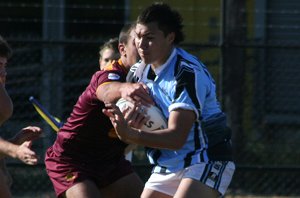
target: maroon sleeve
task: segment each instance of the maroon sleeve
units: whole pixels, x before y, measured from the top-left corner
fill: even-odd
[[[104,83],[113,82],[125,82],[126,78],[126,74],[121,70],[105,70],[103,71],[99,71],[94,74],[91,81],[91,85],[92,84],[95,86],[96,90],[98,86]]]

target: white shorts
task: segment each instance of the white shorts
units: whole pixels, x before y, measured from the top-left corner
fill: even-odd
[[[190,178],[199,181],[208,186],[216,190],[224,195],[232,179],[235,169],[235,165],[232,161],[228,162],[217,161],[210,163],[202,163],[193,165],[175,173],[153,173],[145,184],[145,188],[151,189],[160,192],[164,193],[171,196],[174,196],[180,183],[183,178]]]

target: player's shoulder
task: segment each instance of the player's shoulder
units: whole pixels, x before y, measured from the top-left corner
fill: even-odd
[[[122,77],[127,75],[128,71],[125,67],[121,61],[122,60],[114,60],[103,68],[103,69],[98,72],[98,76],[108,76],[108,77],[112,76],[112,77],[117,75],[122,76]],[[112,78],[111,80],[113,80]]]
[[[101,70],[96,71],[93,76],[91,82],[93,82],[97,84],[102,83],[109,81],[125,81],[126,75],[127,75],[127,71],[125,67],[124,67],[117,61],[113,61],[113,62],[109,64],[106,66]]]
[[[113,60],[112,62],[106,65],[103,69],[103,71],[109,72],[112,71],[126,71],[126,70],[122,62],[120,61],[122,60]]]
[[[136,63],[132,66],[131,67],[127,75],[126,80],[128,82],[137,82],[139,78],[141,78],[142,73],[146,65],[145,63],[140,60],[140,61]]]
[[[201,70],[206,67],[205,66],[199,58],[192,54],[180,48],[177,48],[177,60],[180,62],[177,65],[182,68],[191,69],[196,70],[194,71]]]
[[[140,61],[131,66],[130,71],[131,73],[135,73],[139,71],[139,70],[143,70],[146,65],[141,59]]]
[[[196,65],[198,64],[200,60],[197,57],[190,53],[180,48],[177,48],[177,54],[178,60],[179,60],[181,64],[186,65]]]
[[[134,73],[138,68],[141,63],[141,61],[138,62],[131,66],[129,72]]]

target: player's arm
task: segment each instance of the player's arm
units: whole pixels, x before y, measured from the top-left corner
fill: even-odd
[[[17,145],[10,142],[2,139],[0,137],[0,159],[7,156],[10,157],[21,160],[23,162],[26,164],[31,165],[37,164],[38,158],[38,157],[34,151],[30,148],[32,143],[29,141],[24,142],[20,145]]]
[[[173,150],[177,150],[181,148],[185,143],[190,130],[195,120],[196,116],[194,112],[190,110],[178,109],[170,112],[170,116],[168,122],[168,129],[157,130],[152,132],[148,132],[136,130],[132,132],[129,138],[137,144],[139,144],[154,148],[168,149]]]
[[[139,83],[130,83],[120,82],[112,81],[114,82],[110,82],[104,83],[99,86],[98,87],[96,92],[98,99],[106,103],[112,102],[116,102],[118,99],[123,98],[134,103],[140,103],[145,105],[152,104],[153,104],[153,101],[149,94],[147,90],[147,86],[145,84]]]
[[[156,130],[151,132],[143,131],[139,130],[129,127],[125,120],[123,115],[117,107],[113,104],[106,104],[107,109],[104,110],[104,113],[110,117],[112,123],[115,128],[118,135],[120,139],[128,143],[133,143],[150,147],[155,148],[175,150],[179,149],[183,146],[185,142],[189,132],[196,118],[195,112],[191,110],[177,109],[171,111],[168,121],[168,128],[160,130]]]
[[[12,143],[1,138],[0,139],[0,158],[2,158],[6,156],[13,157],[11,158],[16,158],[16,151],[18,146]]]

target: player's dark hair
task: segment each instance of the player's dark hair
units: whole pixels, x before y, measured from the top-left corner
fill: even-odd
[[[160,2],[155,2],[141,12],[137,19],[137,23],[143,24],[147,24],[152,22],[156,22],[158,25],[159,29],[163,31],[165,35],[165,36],[172,32],[176,33],[175,34],[175,39],[173,43],[178,44],[184,40],[184,35],[182,31],[183,26],[182,22],[183,22],[181,15],[176,11],[171,9],[170,6],[164,3]]]
[[[103,51],[106,49],[111,49],[117,54],[119,53],[118,48],[118,38],[116,37],[114,38],[112,38],[110,39],[101,46],[100,45],[99,53],[100,57],[102,57]]]
[[[8,59],[12,56],[12,50],[11,48],[5,39],[0,35],[0,57],[4,57]]]
[[[133,28],[135,28],[135,23],[130,23],[132,24],[125,24],[121,30],[119,36],[119,43],[122,43],[127,44],[127,43],[129,39],[130,33]]]

